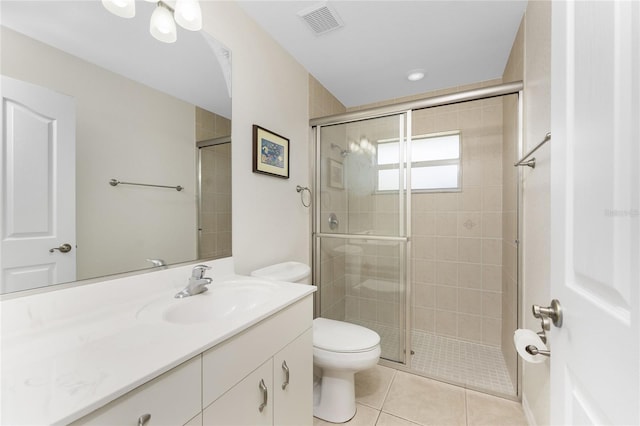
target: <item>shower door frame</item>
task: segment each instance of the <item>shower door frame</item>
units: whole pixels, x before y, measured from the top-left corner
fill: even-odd
[[[314,166],[313,170],[314,206],[312,216],[312,276],[313,282],[317,287],[314,300],[314,317],[321,317],[321,286],[317,285],[320,281],[320,243],[323,238],[331,238],[353,240],[392,241],[405,245],[400,258],[406,268],[400,268],[400,281],[405,283],[404,290],[405,299],[402,309],[404,332],[404,346],[401,361],[381,359],[394,365],[399,364],[406,366],[410,351],[410,330],[408,326],[411,322],[411,298],[409,282],[411,278],[411,250],[411,142],[412,110],[403,110],[368,117],[342,120],[315,126],[314,139]],[[399,234],[405,235],[393,236],[322,233],[320,218],[320,183],[321,179],[320,172],[321,156],[320,135],[322,127],[352,123],[381,118],[394,117],[400,118],[399,132],[400,150],[405,157],[405,162],[400,158],[398,171],[400,180],[398,195],[399,213]],[[404,187],[402,189],[402,177],[406,173]]]
[[[314,317],[320,317],[320,294],[322,290],[318,284],[320,280],[320,242],[322,237],[353,238],[348,234],[322,234],[320,228],[321,223],[320,212],[320,129],[324,126],[335,125],[378,118],[406,113],[408,118],[406,139],[407,143],[406,151],[407,173],[406,195],[407,199],[405,215],[406,231],[406,247],[404,261],[405,281],[405,345],[403,363],[381,359],[379,364],[398,370],[433,378],[412,369],[409,360],[412,352],[411,329],[412,306],[411,301],[412,290],[411,275],[411,180],[410,176],[411,164],[411,112],[418,110],[517,94],[517,127],[516,156],[520,159],[524,150],[523,129],[524,85],[522,81],[515,81],[486,87],[425,98],[418,100],[312,119],[310,121],[311,133],[314,146],[314,158],[312,169],[315,207],[312,214],[312,273],[313,284],[317,286],[314,302]],[[523,310],[522,291],[522,252],[521,243],[523,216],[522,181],[523,176],[522,167],[518,167],[516,191],[517,218],[515,243],[517,248],[516,263],[516,320],[518,329],[524,322],[522,315]],[[465,385],[466,388],[515,400],[519,400],[522,390],[522,361],[519,356],[517,360],[516,396],[500,394],[483,388]],[[397,240],[402,237],[380,237],[376,239]],[[434,378],[441,381],[447,381],[441,378]],[[371,236],[362,237],[371,239]]]

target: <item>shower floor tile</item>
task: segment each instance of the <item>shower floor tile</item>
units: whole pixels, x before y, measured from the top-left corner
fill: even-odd
[[[415,371],[432,377],[463,384],[470,387],[479,388],[507,395],[517,395],[508,373],[505,361],[500,348],[455,339],[417,331],[412,331],[412,348],[415,353],[412,358],[411,369]]]
[[[410,365],[411,370],[418,374],[464,386],[510,396],[515,396],[516,392],[511,381],[502,352],[499,347],[489,346],[436,335],[429,333],[413,330],[411,334],[413,354]],[[403,334],[396,328],[385,326],[377,323],[358,321],[359,324],[376,331],[381,337],[382,358],[394,361],[398,361],[401,357],[400,348],[405,348],[402,342]]]

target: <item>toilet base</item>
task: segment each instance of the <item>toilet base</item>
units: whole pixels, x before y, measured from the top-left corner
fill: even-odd
[[[314,383],[314,400],[313,415],[318,418],[333,423],[343,423],[348,421],[355,416],[356,412],[355,393],[355,388],[354,381],[355,371],[335,370],[323,368],[321,378],[318,378],[318,383]]]

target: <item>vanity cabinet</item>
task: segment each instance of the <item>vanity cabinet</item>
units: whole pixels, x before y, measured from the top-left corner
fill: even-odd
[[[312,424],[313,384],[312,307],[312,296],[307,296],[199,355],[78,420],[72,425],[129,425],[133,426],[180,425],[222,425],[226,426],[243,425],[292,425],[299,426]]]
[[[203,354],[203,426],[265,425],[294,425],[299,426],[312,423],[313,378],[312,339],[312,300],[308,297],[237,336],[220,348],[214,348]]]
[[[73,423],[74,426],[83,425],[102,425],[106,426],[121,425],[141,426],[146,425],[185,425],[201,412],[201,356],[199,355],[167,372]]]

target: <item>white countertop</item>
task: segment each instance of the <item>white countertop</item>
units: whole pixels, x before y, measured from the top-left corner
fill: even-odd
[[[76,420],[189,359],[218,344],[314,292],[316,287],[301,284],[279,283],[267,302],[219,321],[190,324],[174,324],[139,315],[142,308],[155,304],[173,303],[175,293],[185,286],[191,267],[184,267],[2,301],[0,305],[2,320],[1,351],[1,423],[15,425],[66,424]],[[218,271],[210,288],[222,281],[246,282],[253,281],[259,284],[263,280],[232,275],[233,261],[208,261]],[[206,293],[192,297],[205,297]]]

